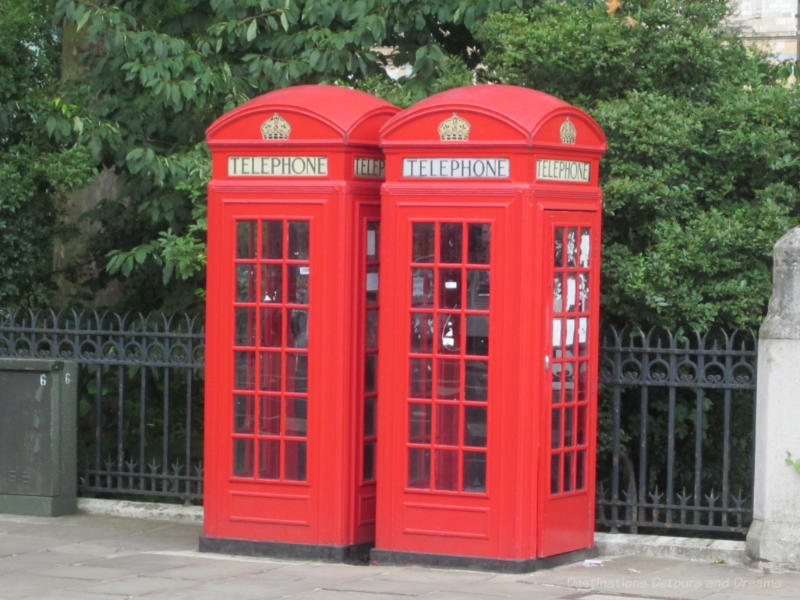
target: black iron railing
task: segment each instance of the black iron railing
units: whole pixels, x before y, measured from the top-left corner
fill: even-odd
[[[600,364],[601,407],[599,428],[597,524],[611,529],[695,531],[745,534],[752,517],[752,500],[757,336],[751,331],[673,333],[660,329],[629,329],[608,331],[601,341]]]
[[[181,499],[188,502],[202,499],[202,423],[204,334],[201,321],[185,315],[136,315],[89,311],[52,311],[0,310],[0,356],[49,358],[74,361],[79,365],[78,492],[83,495],[95,493],[114,496]]]
[[[756,336],[751,332],[672,333],[659,329],[630,329],[608,330],[602,340],[600,364],[600,420],[598,428],[597,525],[611,530],[745,533],[752,516],[753,447],[756,370]],[[202,320],[183,315],[127,315],[89,311],[37,312],[0,310],[0,356],[68,359],[79,363],[79,494],[196,501],[202,500],[202,427],[204,334]]]

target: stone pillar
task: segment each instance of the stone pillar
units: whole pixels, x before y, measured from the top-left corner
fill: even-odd
[[[773,290],[767,316],[760,329],[758,349],[758,371],[755,452],[754,519],[747,535],[746,548],[748,555],[753,559],[800,566],[800,474],[786,462],[786,454],[789,450],[795,458],[800,458],[800,227],[794,227],[776,243],[774,253]]]

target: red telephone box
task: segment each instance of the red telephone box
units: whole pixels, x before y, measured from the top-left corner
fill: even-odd
[[[386,156],[386,180],[382,188],[381,316],[378,514],[373,560],[486,567],[507,570],[530,570],[556,554],[563,561],[593,546],[601,193],[598,184],[598,164],[606,142],[598,125],[583,111],[544,93],[518,87],[482,85],[455,89],[435,95],[399,113],[381,128],[381,144]]]
[[[200,546],[203,550],[315,557],[342,560],[366,551],[374,538],[379,217],[379,187],[384,175],[384,161],[377,143],[379,127],[399,109],[366,93],[340,87],[311,85],[289,88],[262,95],[223,115],[206,130],[212,157],[212,179],[209,183],[204,488],[205,521]]]

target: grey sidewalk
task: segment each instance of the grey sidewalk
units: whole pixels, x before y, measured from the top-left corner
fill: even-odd
[[[196,552],[201,527],[198,523],[161,521],[80,513],[74,516],[54,518],[28,517],[0,514],[0,599],[34,598],[38,599],[167,598],[172,600],[245,599],[374,600],[378,599],[469,600],[494,600],[500,598],[610,600],[634,600],[644,598],[729,600],[772,599],[800,598],[800,572],[770,572],[740,564],[716,564],[712,560],[694,561],[634,555],[603,555],[599,559],[525,575],[448,570],[403,566],[361,566],[216,555]]]

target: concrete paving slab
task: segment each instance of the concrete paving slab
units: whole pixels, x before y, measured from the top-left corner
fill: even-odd
[[[221,581],[233,578],[251,575],[262,574],[277,569],[280,565],[265,563],[209,559],[198,559],[189,564],[179,567],[172,567],[159,572],[159,576],[178,579],[202,581]]]
[[[0,597],[4,600],[15,600],[23,598],[38,598],[42,596],[51,594],[57,590],[74,590],[81,584],[74,579],[51,577],[43,573],[39,573],[35,576],[21,576],[17,574],[9,574],[0,576]]]
[[[317,586],[312,582],[301,580],[286,580],[264,575],[237,577],[217,582],[205,582],[195,588],[198,593],[209,594],[216,594],[216,599],[234,598],[238,600],[251,598],[265,600],[271,600],[284,598],[289,599],[297,594],[314,590]]]
[[[137,573],[141,574],[154,573],[168,569],[192,566],[193,560],[189,558],[170,556],[154,553],[146,553],[130,552],[125,555],[109,558],[84,562],[81,566],[120,570],[129,573]]]
[[[364,566],[203,553],[197,552],[198,525],[80,514],[63,518],[0,516],[0,542],[8,553],[0,555],[0,600],[16,600],[125,598],[136,595],[153,600],[215,600],[231,598],[238,600],[324,600],[353,599],[490,600],[509,599],[566,600],[632,600],[636,598],[682,600],[796,600],[800,595],[800,571],[774,573],[742,564],[720,565],[712,562],[668,559],[644,555],[617,555],[523,575],[391,565]]]
[[[159,577],[147,574],[133,576],[125,578],[84,585],[79,589],[88,593],[115,594],[130,597],[138,597],[153,593],[163,593],[181,589],[189,589],[195,586],[184,581]]]

